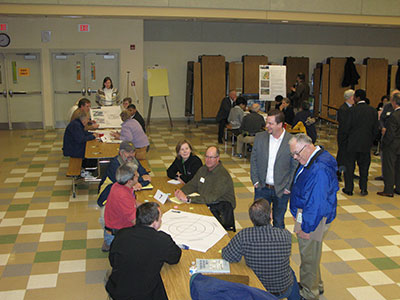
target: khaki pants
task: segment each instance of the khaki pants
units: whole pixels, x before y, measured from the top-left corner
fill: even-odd
[[[243,152],[243,148],[244,144],[254,143],[255,136],[248,136],[244,137],[243,134],[240,134],[237,138],[237,148],[236,150],[237,154],[242,154]]]
[[[297,236],[298,240],[300,254],[301,258],[300,273],[300,283],[303,287],[300,292],[301,296],[308,300],[315,300],[319,299],[319,291],[324,289],[323,287],[323,283],[321,279],[320,268],[320,264],[322,251],[322,240],[321,242],[309,239],[303,239]],[[323,237],[323,241],[327,233],[329,228],[329,224],[325,226]]]

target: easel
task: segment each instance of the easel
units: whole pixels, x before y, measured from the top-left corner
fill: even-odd
[[[167,100],[167,96],[169,96],[168,77],[167,69],[161,68],[157,65],[147,69],[148,91],[150,98],[147,120],[147,127],[150,123],[151,113],[152,110],[153,98],[159,96],[163,96],[165,101],[166,106],[170,122],[170,126],[173,127],[173,125]]]

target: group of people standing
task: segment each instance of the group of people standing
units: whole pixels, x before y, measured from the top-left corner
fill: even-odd
[[[381,196],[393,197],[393,193],[400,193],[400,125],[398,112],[400,104],[400,94],[398,90],[392,91],[389,104],[388,102],[379,113],[379,119],[377,110],[369,105],[366,100],[366,92],[361,89],[355,91],[350,89],[344,92],[345,103],[338,109],[337,118],[339,124],[337,138],[338,145],[337,162],[339,167],[338,174],[339,181],[341,178],[341,173],[344,173],[344,181],[345,185],[342,191],[349,196],[353,196],[354,184],[354,173],[356,161],[359,168],[359,180],[360,194],[364,196],[368,195],[368,177],[371,160],[371,149],[381,130],[382,166],[383,178],[385,185],[384,191],[376,193]]]

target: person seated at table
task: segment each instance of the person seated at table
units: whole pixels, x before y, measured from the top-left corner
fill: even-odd
[[[133,187],[138,181],[137,165],[131,162],[129,162],[122,165],[117,169],[116,174],[117,182],[113,184],[107,199],[107,203],[104,211],[105,229],[110,236],[104,240],[103,246],[109,248],[114,237],[118,230],[135,225],[136,221],[136,208],[141,204],[136,201]]]
[[[121,109],[121,110],[125,110],[129,108],[127,107],[132,104],[132,98],[128,97],[126,97],[122,100]]]
[[[275,103],[276,101],[275,105],[275,109],[280,109],[280,105],[282,104],[283,97],[282,95],[278,95],[276,96],[275,97]]]
[[[236,206],[236,202],[233,183],[232,179],[229,173],[224,167],[220,161],[220,154],[218,148],[214,146],[211,146],[207,148],[205,156],[205,164],[197,172],[193,178],[180,189],[175,191],[175,196],[181,201],[189,203],[202,203],[207,204],[213,214],[225,229],[230,230],[235,228],[233,211]],[[198,193],[199,195],[195,196],[191,195],[193,193]]]
[[[113,85],[112,81],[110,77],[105,77],[103,81],[103,83],[102,88],[97,91],[96,98],[96,102],[101,106],[108,106],[117,105],[119,104],[119,100],[118,89],[113,87]]]
[[[285,116],[285,119],[286,123],[292,126],[295,115],[293,105],[292,107],[291,102],[288,98],[284,98],[282,101],[281,105],[279,106],[279,110],[283,112]]]
[[[280,299],[296,300],[300,299],[299,286],[294,272],[290,266],[290,262],[292,238],[291,233],[286,229],[271,226],[271,207],[267,200],[260,198],[253,202],[249,209],[249,216],[254,226],[241,230],[222,250],[222,258],[232,263],[240,262],[243,255],[246,263],[254,272],[264,286],[266,290]]]
[[[148,202],[141,205],[137,208],[136,221],[136,226],[123,229],[118,232],[111,246],[109,256],[109,261],[112,268],[112,272],[106,284],[106,290],[113,300],[124,300],[128,299],[143,300],[166,300],[168,299],[160,273],[163,263],[176,264],[180,261],[182,251],[167,233],[160,231],[162,214],[159,205],[154,202]]]
[[[190,143],[186,140],[182,140],[177,144],[176,148],[176,152],[177,156],[174,161],[171,165],[167,170],[167,176],[172,179],[177,179],[183,184],[187,183],[193,178],[197,171],[202,165],[201,159],[197,156],[192,153],[193,149]]]
[[[118,139],[131,142],[136,149],[136,158],[140,160],[146,158],[146,153],[149,148],[149,141],[141,126],[137,120],[131,118],[130,113],[126,110],[121,112],[120,116],[123,123],[122,124],[120,133],[116,132],[111,132],[112,136]]]
[[[236,135],[240,135],[240,128],[244,115],[244,110],[245,112],[247,106],[247,102],[244,98],[239,96],[236,100],[235,105],[229,112],[228,121],[232,127],[232,133]]]
[[[293,127],[297,125],[300,122],[302,122],[306,129],[306,132],[308,136],[312,139],[312,143],[315,144],[317,137],[317,131],[315,126],[316,120],[312,115],[310,111],[310,103],[308,102],[302,102],[301,105],[301,111],[297,112],[293,121]]]
[[[127,162],[131,162],[137,165],[137,170],[139,175],[138,182],[133,186],[133,190],[136,191],[143,189],[141,188],[151,183],[151,178],[149,174],[139,161],[135,159],[135,150],[133,146],[128,142],[125,141],[120,144],[119,153],[116,157],[112,158],[102,179],[99,184],[98,191],[98,196],[97,203],[101,209],[101,214],[99,222],[104,229],[104,209],[112,186],[117,181],[116,176],[116,172],[119,167]],[[104,230],[104,239],[107,243],[103,243],[102,251],[106,253],[109,249],[108,245],[111,243],[111,236]]]
[[[237,139],[237,152],[236,156],[242,158],[243,148],[243,144],[253,144],[255,137],[256,133],[263,131],[266,125],[264,117],[259,113],[260,109],[260,105],[257,103],[253,103],[250,110],[250,113],[244,116],[240,129],[240,134]]]
[[[92,133],[88,132],[85,128],[89,121],[88,115],[83,111],[78,113],[78,117],[70,122],[66,128],[63,139],[63,155],[68,157],[77,158],[83,158],[82,165],[83,168],[93,165],[93,160],[83,159],[85,158],[86,142],[94,139],[98,137],[98,133]],[[92,174],[87,173],[83,170],[81,173],[82,177],[88,177]]]
[[[80,98],[78,102],[77,107],[72,114],[70,120],[71,121],[78,118],[79,113],[83,111],[84,112],[86,113],[89,118],[89,122],[88,123],[85,127],[85,130],[93,130],[98,128],[100,126],[94,120],[90,120],[90,116],[91,102],[89,99],[82,97],[84,98]]]
[[[135,105],[134,104],[130,104],[127,109],[131,115],[131,118],[137,120],[139,122],[142,127],[144,132],[146,132],[145,127],[145,122],[143,118],[139,112],[137,110]]]

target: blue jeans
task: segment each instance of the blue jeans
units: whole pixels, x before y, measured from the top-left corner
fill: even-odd
[[[274,189],[267,188],[266,186],[262,188],[255,188],[255,194],[254,199],[264,198],[264,199],[268,200],[271,205],[272,203],[273,221],[273,226],[284,229],[285,227],[284,218],[287,208],[289,198],[289,194],[283,194],[281,198],[277,196]]]
[[[297,280],[297,279],[293,270],[291,270],[293,275],[293,285],[288,288],[285,292],[279,295],[275,295],[280,299],[282,299],[286,298],[289,300],[298,300],[300,299],[299,286]]]
[[[105,207],[104,205],[101,209],[101,215],[99,219],[99,224],[100,222],[101,226],[104,230],[104,240],[107,245],[110,246],[114,238],[114,236],[113,235],[108,233],[104,228],[105,227],[104,214]]]

